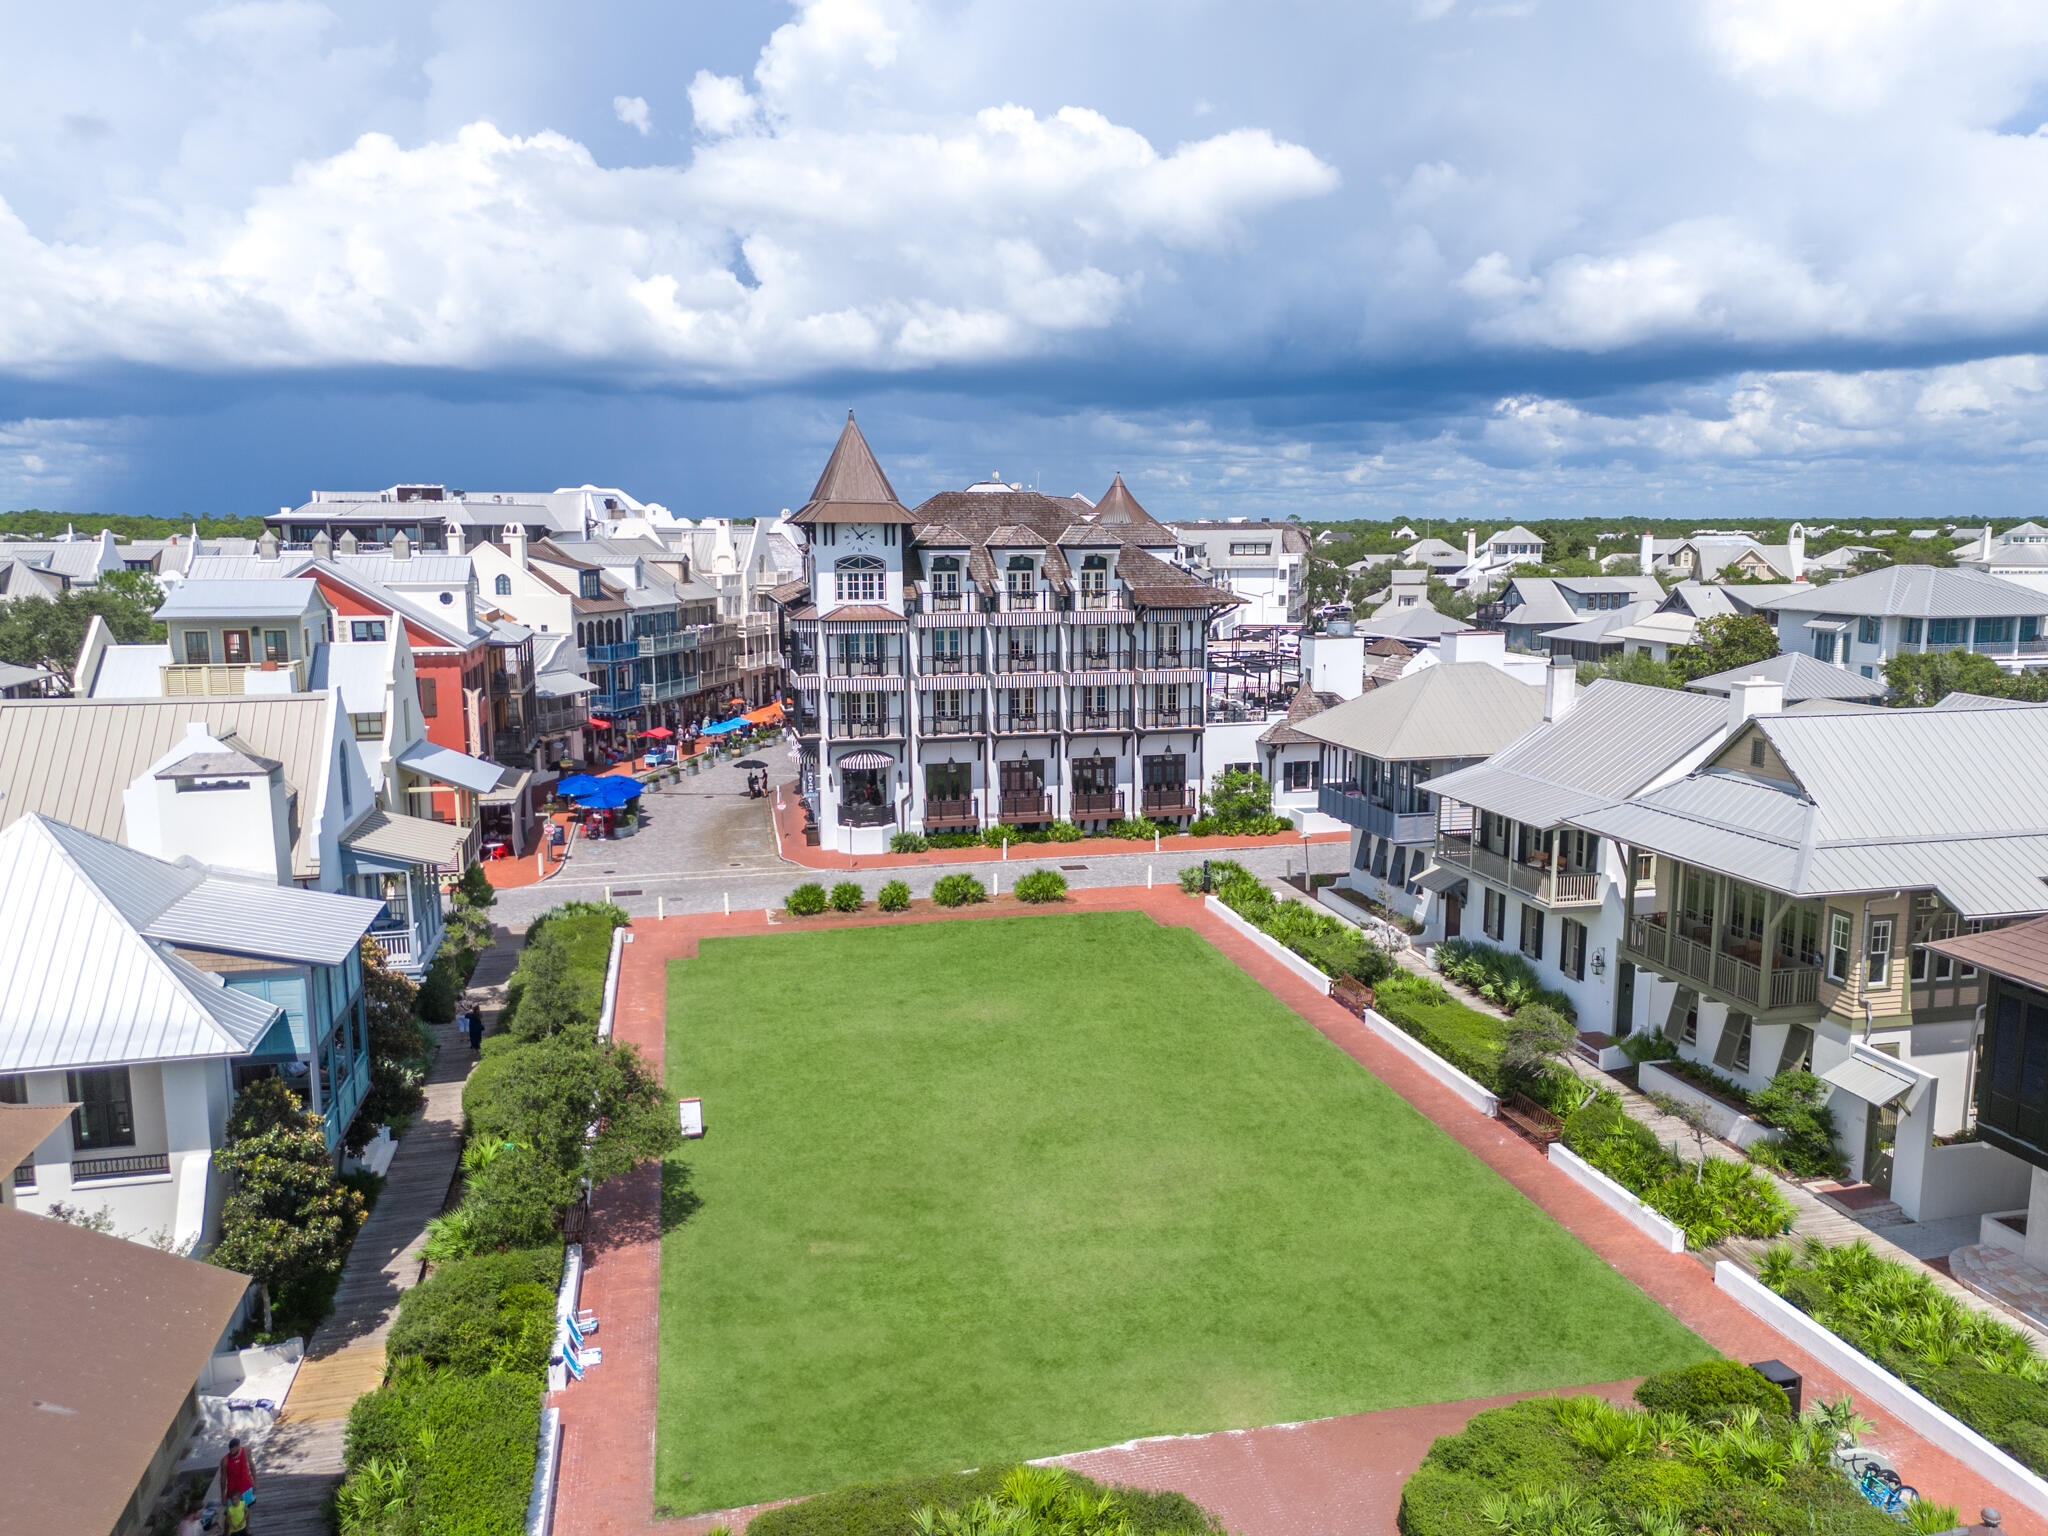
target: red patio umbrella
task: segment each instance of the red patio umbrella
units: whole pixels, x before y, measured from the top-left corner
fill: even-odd
[[[640,737],[665,740],[671,738],[674,734],[671,730],[665,727],[657,727],[637,733]]]
[[[588,718],[587,724],[602,729],[611,729],[613,725],[609,721],[601,718],[592,716]]]

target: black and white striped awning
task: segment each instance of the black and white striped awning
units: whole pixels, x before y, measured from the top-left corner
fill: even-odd
[[[893,766],[895,760],[887,754],[870,750],[853,752],[837,760],[834,766],[840,769],[881,769]]]

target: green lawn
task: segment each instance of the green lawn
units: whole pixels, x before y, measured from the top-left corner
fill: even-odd
[[[676,1094],[702,1096],[710,1135],[684,1151],[702,1207],[664,1240],[657,1500],[680,1514],[817,1491],[846,1482],[993,1464],[1165,1433],[1214,1430],[1644,1374],[1712,1355],[1704,1344],[1194,934],[1118,912],[711,940],[671,969],[667,1079]]]

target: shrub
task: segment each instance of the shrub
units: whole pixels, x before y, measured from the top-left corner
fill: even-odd
[[[1660,1062],[1676,1059],[1679,1053],[1676,1045],[1660,1032],[1649,1031],[1630,1035],[1621,1041],[1621,1048],[1631,1061],[1638,1065],[1648,1062]]]
[[[387,1519],[367,1530],[437,1531],[456,1536],[507,1536],[522,1530],[535,1467],[543,1382],[535,1376],[498,1372],[477,1377],[438,1372],[388,1386],[357,1400],[345,1431],[345,1461],[353,1483],[370,1480],[367,1464],[374,1456],[382,1466],[403,1465],[401,1523]],[[347,1484],[336,1500],[345,1510],[352,1502]]]
[[[906,831],[900,831],[892,835],[889,844],[889,852],[897,854],[909,854],[927,852],[932,845],[931,840],[922,834]]]
[[[857,882],[843,881],[833,884],[828,899],[832,910],[840,912],[854,912],[860,909],[866,899],[863,889]]]
[[[964,832],[934,833],[926,839],[931,849],[954,849],[983,846],[980,832]]]
[[[1501,1022],[1452,998],[1440,984],[1395,969],[1377,986],[1376,1007],[1380,1014],[1454,1066],[1497,1093],[1500,1089]]]
[[[1436,950],[1437,967],[1445,977],[1468,987],[1512,1014],[1532,1003],[1547,1004],[1569,1020],[1576,1020],[1576,1007],[1565,993],[1543,987],[1533,967],[1521,954],[1459,937],[1444,941]]]
[[[555,1290],[561,1278],[562,1252],[553,1246],[482,1255],[446,1263],[401,1297],[399,1314],[387,1339],[387,1358],[414,1357],[461,1374],[480,1375],[494,1369],[538,1371],[544,1367],[553,1335]]]
[[[1834,1116],[1825,1103],[1829,1090],[1812,1072],[1797,1070],[1778,1073],[1765,1088],[1752,1095],[1752,1112],[1758,1120],[1785,1132],[1777,1147],[1778,1166],[1799,1177],[1833,1176],[1841,1170],[1844,1162],[1835,1144],[1837,1128]]]
[[[910,887],[902,880],[891,880],[882,885],[877,894],[877,906],[883,912],[901,912],[908,909],[911,899]]]
[[[1189,894],[1202,894],[1203,872],[1201,866],[1189,866],[1180,871],[1178,877],[1180,887],[1183,892]]]
[[[1727,1418],[1743,1407],[1754,1406],[1770,1416],[1791,1417],[1791,1405],[1784,1391],[1749,1366],[1728,1360],[1710,1360],[1651,1376],[1636,1387],[1633,1398],[1648,1411],[1679,1414],[1698,1423]]]
[[[817,882],[804,882],[791,891],[785,902],[786,909],[792,916],[807,916],[819,914],[826,910],[828,899],[824,886]]]
[[[1662,1145],[1648,1128],[1628,1118],[1615,1103],[1598,1100],[1566,1118],[1564,1137],[1566,1147],[1683,1229],[1689,1247],[1700,1248],[1732,1235],[1769,1238],[1789,1229],[1794,1213],[1769,1180],[1747,1165],[1717,1158],[1697,1164],[1687,1162]]]
[[[1613,1509],[1650,1511],[1669,1510],[1681,1516],[1704,1501],[1712,1493],[1713,1480],[1705,1470],[1681,1462],[1627,1458],[1613,1462],[1595,1483],[1595,1492]]]
[[[1173,833],[1176,829],[1143,817],[1113,821],[1105,828],[1105,836],[1129,840],[1149,840],[1155,836]]]
[[[1007,824],[997,823],[984,829],[980,835],[980,841],[986,846],[999,848],[1009,843],[1023,840],[1023,834],[1016,828]]]
[[[1056,870],[1040,868],[1025,874],[1016,881],[1014,893],[1020,901],[1031,904],[1042,904],[1062,901],[1069,886],[1065,876]]]
[[[941,877],[933,886],[933,899],[938,905],[951,908],[986,901],[986,889],[978,879],[962,871]]]
[[[1057,820],[1047,825],[1046,834],[1051,842],[1066,843],[1082,840],[1085,835],[1081,828],[1069,821]]]
[[[1401,1536],[1477,1536],[1486,1528],[1478,1523],[1480,1509],[1500,1492],[1490,1484],[1471,1477],[1448,1471],[1425,1462],[1404,1484],[1396,1524]]]
[[[420,1018],[433,1023],[449,1023],[454,1019],[462,988],[462,983],[454,955],[445,950],[435,958],[419,988],[416,1006]]]
[[[749,1522],[744,1536],[900,1536],[915,1529],[915,1514],[923,1508],[952,1512],[984,1498],[999,1499],[1016,1468],[1000,1466],[972,1471],[910,1478],[892,1482],[856,1484],[762,1512]],[[1129,1536],[1205,1536],[1222,1531],[1220,1525],[1196,1504],[1179,1493],[1115,1487],[1114,1491],[1127,1519]],[[1067,1472],[1064,1480],[1077,1491],[1100,1495],[1103,1485],[1081,1474]]]

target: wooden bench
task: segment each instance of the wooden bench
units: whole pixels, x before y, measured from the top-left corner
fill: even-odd
[[[1527,1139],[1539,1147],[1545,1147],[1562,1139],[1563,1122],[1558,1117],[1520,1092],[1500,1102],[1499,1116]]]
[[[1375,990],[1350,976],[1337,976],[1330,984],[1329,996],[1347,1010],[1362,1017],[1364,1012],[1375,1005]]]

